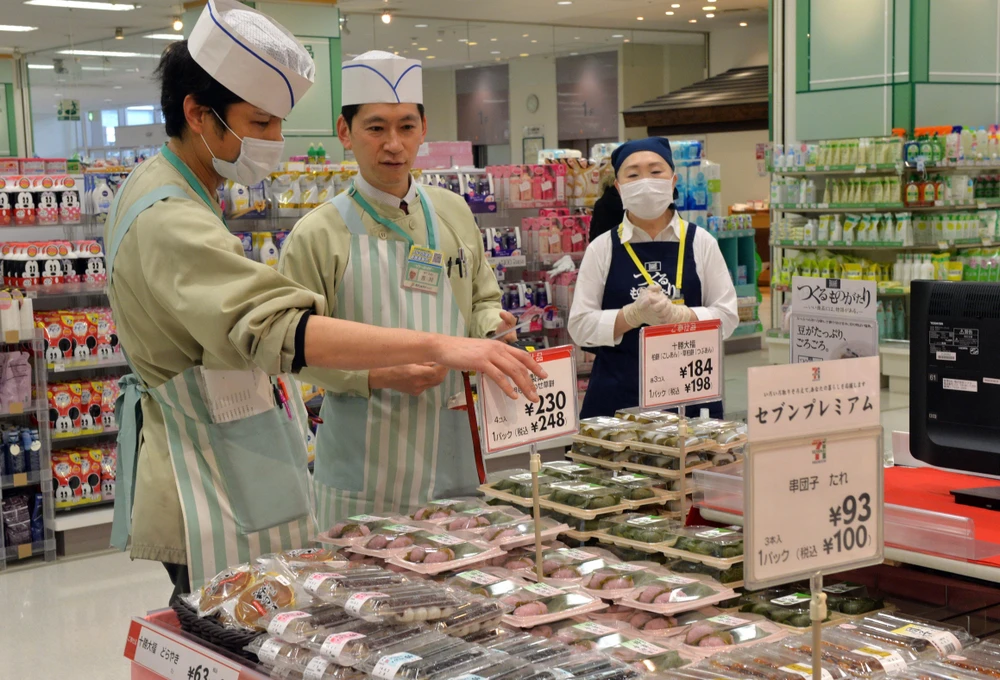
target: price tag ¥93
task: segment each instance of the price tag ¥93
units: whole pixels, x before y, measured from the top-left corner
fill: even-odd
[[[640,330],[640,387],[639,404],[644,408],[659,408],[719,400],[723,394],[723,380],[721,320],[707,320],[673,325],[646,327]]]
[[[578,429],[578,419],[575,351],[570,345],[532,352],[532,356],[548,374],[544,380],[533,375],[534,384],[539,397],[539,403],[530,402],[522,395],[516,400],[509,399],[495,383],[480,375],[479,392],[482,397],[483,419],[483,433],[486,451],[491,453],[576,433]]]

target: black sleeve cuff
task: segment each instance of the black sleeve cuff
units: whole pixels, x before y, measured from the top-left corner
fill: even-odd
[[[292,363],[292,373],[296,374],[307,367],[305,356],[305,343],[306,327],[309,319],[314,312],[311,310],[306,310],[301,317],[296,329],[295,338],[294,356]]]

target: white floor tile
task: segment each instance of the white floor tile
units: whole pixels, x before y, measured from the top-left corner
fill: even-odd
[[[89,680],[127,680],[130,676],[129,662],[122,657],[131,618],[165,606],[172,589],[166,571],[158,562],[131,561],[125,553],[114,553],[89,558],[58,561],[29,569],[0,572],[0,678],[14,680],[50,680],[56,678],[85,678]]]

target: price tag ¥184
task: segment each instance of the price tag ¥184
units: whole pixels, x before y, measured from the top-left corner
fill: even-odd
[[[486,451],[492,453],[553,438],[575,434],[578,430],[578,418],[575,355],[574,348],[569,345],[532,352],[532,357],[544,368],[548,378],[542,379],[532,376],[539,398],[539,403],[531,403],[523,395],[515,400],[509,399],[496,384],[480,375],[479,392],[482,396],[483,420],[483,431]]]
[[[644,408],[659,408],[719,400],[723,394],[723,381],[721,320],[709,320],[688,323],[642,328],[640,332],[640,387],[639,404]]]

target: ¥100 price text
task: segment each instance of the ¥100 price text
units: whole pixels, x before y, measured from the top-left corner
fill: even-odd
[[[829,520],[832,525],[839,528],[831,537],[823,540],[823,549],[826,554],[846,552],[856,549],[862,549],[869,545],[871,538],[868,529],[863,523],[872,518],[871,497],[867,492],[856,496],[848,495],[841,504],[831,507],[829,513]]]

